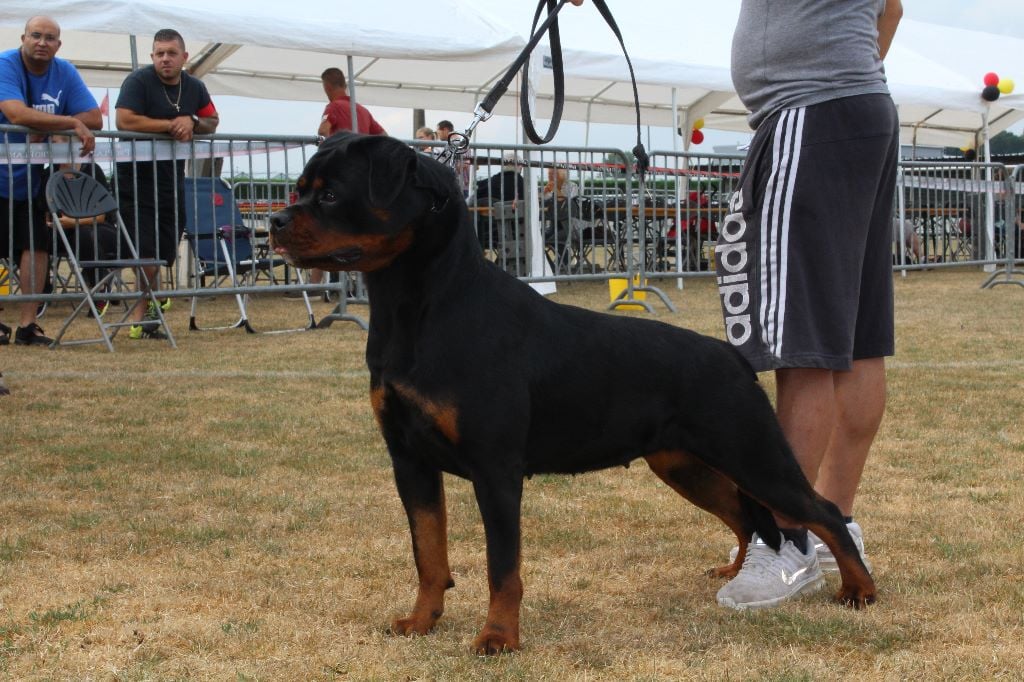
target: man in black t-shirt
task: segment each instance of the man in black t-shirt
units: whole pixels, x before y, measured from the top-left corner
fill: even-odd
[[[174,29],[162,29],[155,34],[151,56],[154,65],[140,68],[128,76],[122,84],[116,105],[116,125],[119,130],[168,135],[177,141],[190,141],[195,134],[215,133],[220,119],[203,82],[182,71],[188,57],[182,36]],[[159,258],[171,265],[176,257],[178,244],[185,225],[184,186],[184,160],[124,162],[117,164],[117,184],[122,215],[137,245],[141,257]],[[155,325],[138,325],[130,328],[129,338],[163,338]],[[147,310],[141,300],[132,313],[132,321],[141,322]],[[159,269],[146,269],[146,275],[155,287]],[[150,151],[140,143],[139,153]]]

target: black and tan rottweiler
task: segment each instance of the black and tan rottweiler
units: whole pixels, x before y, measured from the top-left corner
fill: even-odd
[[[713,570],[722,577],[736,574],[753,531],[779,545],[773,511],[807,527],[827,543],[838,560],[842,581],[836,600],[857,607],[873,602],[877,592],[836,507],[815,493],[790,452],[768,399],[745,360],[726,342],[656,321],[599,313],[551,302],[483,257],[454,174],[446,167],[392,138],[342,134],[329,138],[309,161],[298,183],[298,201],[271,217],[273,249],[297,266],[365,272],[370,305],[367,351],[371,402],[392,459],[397,488],[408,517],[419,584],[413,612],[391,624],[397,634],[427,634],[443,613],[445,591],[454,584],[449,570],[443,472],[463,477],[473,485],[485,529],[490,601],[486,622],[472,645],[476,652],[490,654],[520,648],[519,617],[522,596],[520,511],[524,477],[539,473],[577,473],[622,465],[643,457],[657,476],[694,504],[718,516],[735,532],[741,550],[732,564]]]

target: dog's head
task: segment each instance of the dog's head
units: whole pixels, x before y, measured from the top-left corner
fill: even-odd
[[[342,270],[373,271],[385,267],[414,243],[417,230],[424,216],[440,210],[454,196],[462,197],[454,183],[454,175],[444,167],[393,138],[340,133],[326,140],[307,164],[297,183],[297,201],[270,218],[270,234],[273,251],[294,265],[331,271]]]

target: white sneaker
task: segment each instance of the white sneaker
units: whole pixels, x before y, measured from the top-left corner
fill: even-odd
[[[838,572],[838,567],[835,559],[827,545],[812,532],[808,531],[809,542],[813,544],[816,551],[821,570],[825,573],[833,573]],[[849,522],[847,528],[869,573],[873,571],[871,563],[867,558],[864,550],[863,531],[857,522]],[[733,546],[728,554],[730,563],[734,561],[738,553],[738,546]]]
[[[811,593],[821,588],[825,582],[819,566],[817,554],[808,542],[808,552],[804,555],[789,539],[784,541],[778,553],[763,542],[755,532],[748,548],[744,563],[736,576],[718,591],[717,600],[720,606],[741,610],[772,607],[804,593]]]
[[[838,567],[835,559],[829,547],[819,538],[812,532],[808,532],[809,542],[814,544],[820,566],[823,572],[838,572]],[[863,536],[863,531],[857,522],[849,522],[846,526],[862,560],[869,573],[872,573],[872,566],[865,554]]]

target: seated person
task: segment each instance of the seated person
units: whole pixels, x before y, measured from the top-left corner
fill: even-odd
[[[896,216],[893,220],[893,229],[892,236],[894,248],[894,258],[896,263],[900,263],[901,253],[901,242],[905,245],[908,263],[921,263],[924,257],[921,241],[914,228],[913,222],[909,219]]]
[[[525,182],[523,176],[518,172],[515,154],[507,151],[503,157],[502,170],[488,178],[477,182],[474,196],[467,201],[467,205],[484,207],[506,202],[513,202],[525,198]],[[498,216],[489,211],[484,214],[478,214],[477,234],[483,250],[494,250],[498,244],[503,244],[514,237],[518,229],[517,220],[508,216]]]
[[[547,170],[547,174],[548,180],[542,189],[542,198],[545,202],[550,199],[566,199],[573,198],[579,195],[579,189],[577,185],[568,179],[568,171],[564,168],[558,168],[552,167]]]
[[[579,187],[568,179],[568,171],[564,168],[551,167],[547,169],[548,180],[542,189],[543,216],[547,225],[545,231],[548,238],[554,237],[559,241],[564,241],[568,236],[570,225],[570,218],[579,216],[579,211],[573,211],[570,206],[571,200],[579,196]]]
[[[523,177],[518,170],[518,164],[515,154],[507,151],[503,156],[502,170],[489,178],[477,182],[475,194],[471,201],[471,205],[485,206],[498,202],[512,201],[522,199],[525,195],[525,185]]]

